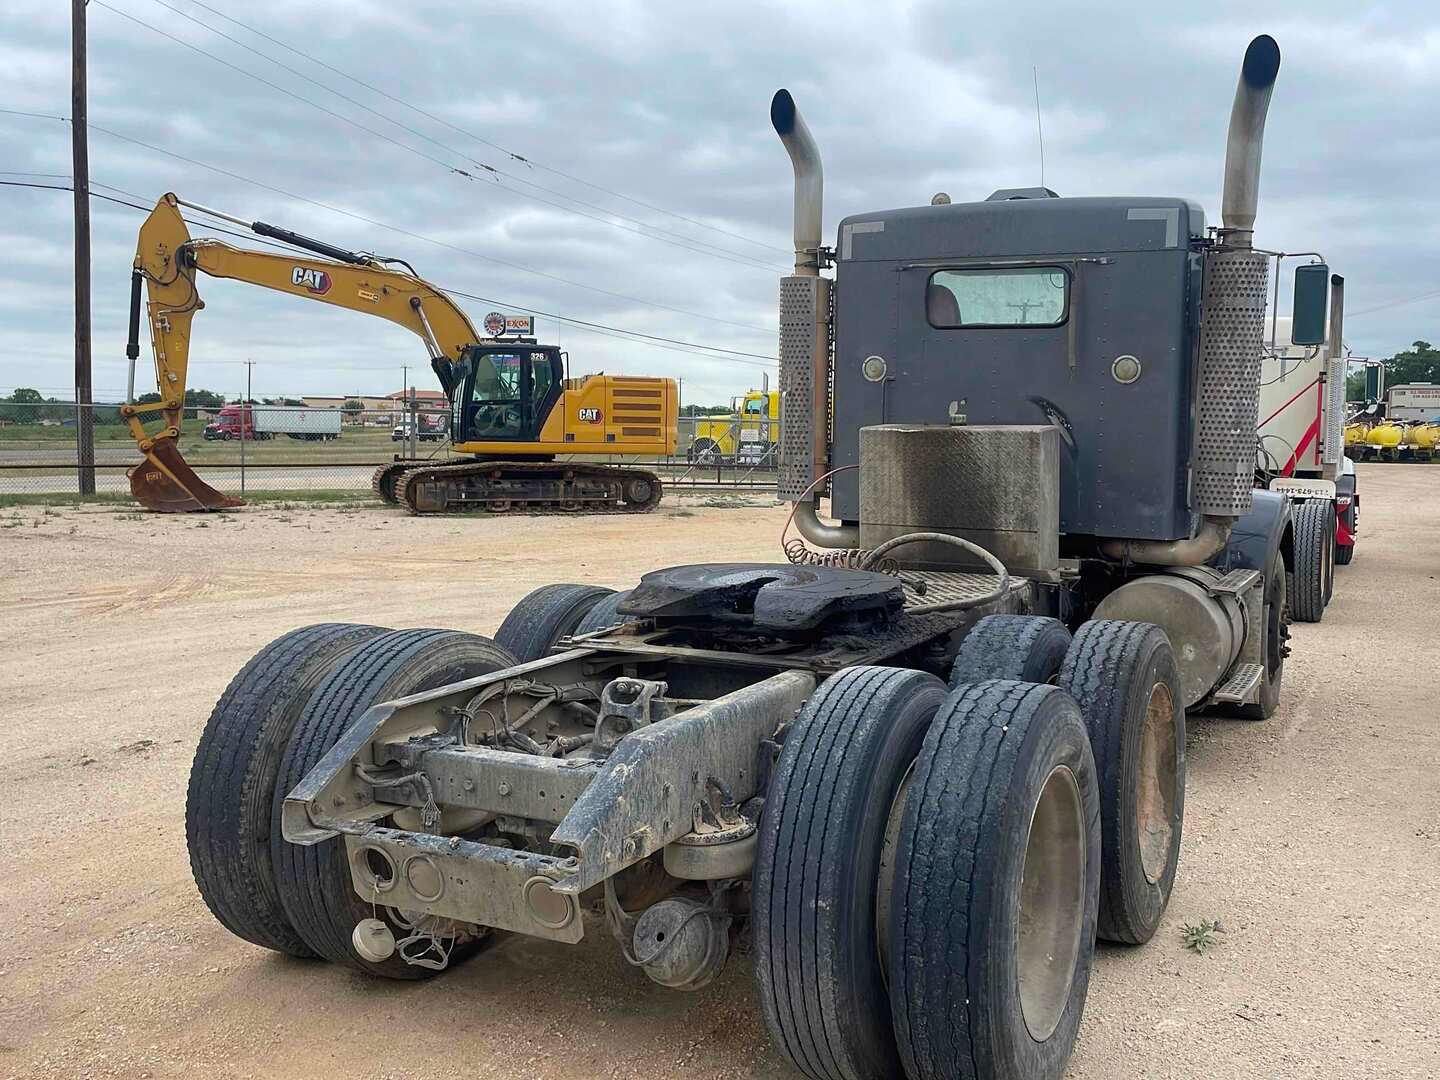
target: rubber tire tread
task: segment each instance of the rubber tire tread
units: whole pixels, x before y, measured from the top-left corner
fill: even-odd
[[[1129,945],[1143,944],[1153,938],[1170,899],[1178,867],[1182,835],[1186,771],[1185,745],[1186,723],[1177,664],[1167,634],[1155,624],[1123,620],[1093,620],[1081,626],[1062,667],[1059,684],[1079,703],[1090,737],[1100,788],[1102,832],[1101,879],[1097,934],[1102,940]],[[1151,688],[1159,679],[1168,683],[1173,705],[1176,769],[1175,803],[1172,809],[1172,836],[1164,870],[1154,885],[1145,877],[1135,825],[1141,735]]]
[[[312,694],[282,762],[279,789],[291,791],[370,705],[515,665],[514,658],[490,639],[453,630],[412,629],[395,631],[368,641],[331,672]],[[372,914],[372,905],[361,899],[353,888],[343,837],[336,837],[308,846],[284,841],[280,826],[280,802],[277,798],[272,840],[280,896],[287,916],[306,945],[322,958],[371,974],[410,980],[432,977],[437,972],[405,963],[397,954],[379,964],[363,960],[353,950],[350,936],[357,921]],[[384,906],[374,912],[385,919]]]
[[[598,631],[625,621],[626,617],[619,614],[618,607],[629,595],[631,590],[622,590],[601,598],[588,612],[571,633],[577,635]]]
[[[1051,681],[1058,673],[1072,638],[1070,631],[1057,619],[1041,616],[1006,614],[994,614],[980,619],[964,637],[951,670],[949,684],[952,689],[961,684],[999,678],[1043,684]]]
[[[1237,716],[1256,721],[1267,720],[1277,712],[1284,672],[1284,659],[1282,658],[1279,669],[1272,678],[1267,668],[1262,685],[1260,702],[1240,705],[1235,709]],[[1273,605],[1277,600],[1283,609],[1288,608],[1288,580],[1291,576],[1284,571],[1282,558],[1277,552],[1267,573],[1265,589],[1265,603]],[[1263,625],[1266,633],[1269,634],[1269,616],[1262,614]],[[1282,627],[1289,621],[1282,612]],[[1269,642],[1265,642],[1267,659]]]
[[[887,822],[899,787],[946,692],[942,682],[926,672],[886,667],[853,667],[835,674],[817,690],[788,730],[762,814],[752,896],[756,975],[762,1010],[774,1042],[796,1069],[815,1080],[880,1080],[899,1075],[899,1062],[876,940],[876,884]]]
[[[950,1080],[963,1077],[1002,1080],[1045,1080],[1060,1077],[1070,1056],[1083,1012],[1095,944],[1101,838],[1098,784],[1088,737],[1077,704],[1060,687],[989,679],[955,688],[937,713],[918,758],[903,810],[890,911],[890,999],[905,1075],[913,1080]],[[1019,847],[1053,764],[1069,764],[1079,787],[1085,824],[1086,872],[1079,941],[1068,999],[1052,1034],[1041,1044],[1026,1029],[1014,971],[1015,927],[1025,851]],[[1035,791],[1026,790],[1027,775],[1033,778]]]
[[[1294,515],[1294,570],[1289,591],[1292,616],[1300,622],[1317,623],[1322,620],[1327,601],[1326,590],[1326,573],[1333,544],[1334,530],[1330,504],[1319,500],[1308,500],[1299,504]]]
[[[550,584],[535,589],[520,600],[511,610],[494,635],[494,641],[507,650],[522,664],[548,656],[558,639],[572,633],[596,603],[615,592],[605,587],[579,584]]]
[[[261,649],[233,678],[214,707],[198,742],[189,778],[185,814],[186,838],[192,874],[204,902],[216,919],[233,934],[256,945],[300,958],[315,957],[287,919],[277,891],[270,841],[273,808],[277,798],[277,780],[285,748],[310,694],[329,671],[364,641],[387,631],[378,627],[335,623],[307,626],[286,633]]]

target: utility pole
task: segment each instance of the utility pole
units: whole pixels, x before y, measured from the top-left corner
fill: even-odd
[[[242,498],[245,493],[246,485],[245,445],[247,440],[247,426],[253,427],[254,419],[252,389],[252,381],[254,361],[249,359],[243,362],[247,368],[246,389],[240,412],[240,486]]]
[[[402,365],[402,389],[400,402],[402,421],[402,428],[405,436],[402,442],[402,451],[408,458],[416,458],[414,439],[415,435],[414,428],[416,419],[411,403],[408,398],[408,365]]]
[[[74,304],[75,374],[78,485],[79,495],[94,495],[95,489],[94,423],[91,336],[91,267],[87,125],[86,0],[72,0],[72,161],[74,208],[74,249],[75,291]]]

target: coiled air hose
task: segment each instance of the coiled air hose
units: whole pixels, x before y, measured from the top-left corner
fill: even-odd
[[[857,465],[847,465],[830,470],[815,479],[795,502],[782,530],[781,545],[788,561],[793,564],[864,570],[899,575],[899,563],[885,557],[890,551],[907,544],[919,542],[937,542],[959,547],[987,563],[998,576],[997,587],[982,596],[944,600],[907,608],[907,615],[922,615],[970,609],[1003,598],[1009,591],[1010,575],[1003,563],[985,548],[968,540],[945,533],[926,531],[907,533],[890,539],[872,549],[846,548],[822,552],[813,550],[799,537],[786,539],[798,506],[822,483],[841,472],[859,469]]]

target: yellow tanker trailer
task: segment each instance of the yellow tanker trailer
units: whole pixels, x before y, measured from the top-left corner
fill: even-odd
[[[1366,436],[1366,448],[1370,456],[1383,461],[1398,461],[1400,449],[1404,441],[1405,429],[1401,424],[1388,421],[1382,421],[1371,426]]]
[[[1403,448],[1408,450],[1416,461],[1433,461],[1440,446],[1440,424],[1432,423],[1420,423],[1409,426],[1404,433]]]

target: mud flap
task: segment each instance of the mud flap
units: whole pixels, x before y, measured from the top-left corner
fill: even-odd
[[[132,492],[137,501],[148,510],[165,513],[178,513],[226,509],[245,505],[244,500],[225,495],[202,481],[181,455],[173,437],[163,436],[156,439],[151,449],[145,452],[147,459],[127,470]]]

